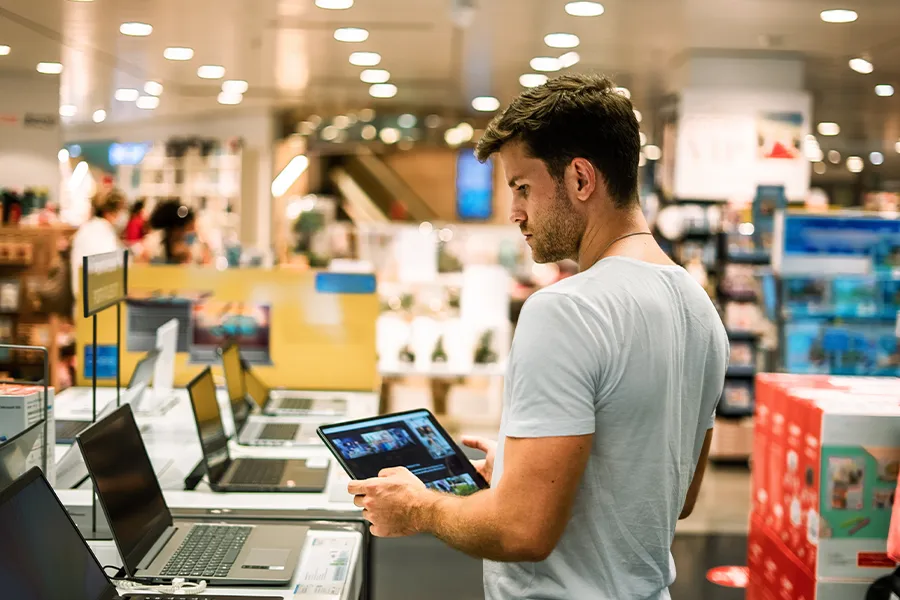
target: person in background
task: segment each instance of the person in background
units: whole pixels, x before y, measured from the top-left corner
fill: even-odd
[[[113,252],[122,247],[120,240],[120,233],[125,229],[125,198],[121,191],[114,188],[98,192],[91,200],[93,217],[81,225],[73,238],[71,254],[71,281],[73,294],[77,295],[80,285],[80,274],[84,256]]]
[[[145,213],[145,200],[139,199],[131,208],[128,222],[125,228],[123,238],[126,245],[130,247],[141,242],[147,233],[147,221]]]
[[[194,262],[194,246],[198,243],[196,231],[196,219],[194,211],[177,200],[167,200],[157,205],[150,216],[149,225],[155,231],[147,238],[153,238],[151,243],[147,244],[152,262],[168,264],[186,264]]]

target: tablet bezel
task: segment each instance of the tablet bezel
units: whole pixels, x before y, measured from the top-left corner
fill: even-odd
[[[426,413],[431,423],[436,429],[447,441],[456,455],[462,458],[466,473],[472,477],[480,491],[491,488],[489,484],[475,468],[456,442],[446,431],[432,412],[425,408],[420,408],[359,419],[328,424],[317,427],[316,433],[328,450],[335,458],[347,474],[354,480],[360,479],[353,471],[350,464],[343,456],[340,451],[325,434],[324,430],[336,427],[343,427],[359,425],[364,426],[368,422],[407,415]]]

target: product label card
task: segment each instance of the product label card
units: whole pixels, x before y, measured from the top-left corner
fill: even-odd
[[[127,294],[127,251],[117,252],[86,256],[83,261],[83,292],[84,316],[89,317],[125,299]]]

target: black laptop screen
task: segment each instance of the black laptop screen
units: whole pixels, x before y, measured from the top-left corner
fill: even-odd
[[[216,396],[216,389],[211,371],[208,367],[195,379],[188,386],[189,393],[210,482],[218,482],[229,466],[228,440],[223,425],[220,411]]]
[[[172,525],[172,519],[133,415],[130,405],[125,404],[80,435],[78,440],[86,464],[92,478],[115,540],[129,574],[133,574],[144,555],[166,529]]]
[[[18,600],[104,600],[113,598],[116,592],[43,477],[28,473],[21,487],[15,484],[0,496],[0,597]]]
[[[222,354],[223,370],[225,375],[226,385],[233,414],[236,432],[240,432],[249,417],[250,408],[246,398],[244,375],[238,345],[232,345],[223,350]]]

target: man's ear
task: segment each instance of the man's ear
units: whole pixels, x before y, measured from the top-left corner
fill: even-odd
[[[592,196],[598,185],[598,174],[591,162],[586,159],[580,158],[576,158],[570,163],[569,172],[571,173],[570,190],[574,197],[581,201],[586,201]]]

